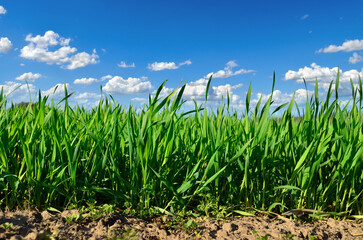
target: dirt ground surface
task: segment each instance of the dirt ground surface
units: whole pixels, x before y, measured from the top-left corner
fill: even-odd
[[[160,217],[150,221],[146,221],[134,218],[130,218],[119,214],[105,214],[94,220],[87,218],[77,219],[78,214],[77,210],[69,210],[59,214],[52,214],[48,212],[26,211],[12,211],[0,212],[0,239],[90,239],[209,239],[307,239],[311,240],[316,239],[363,239],[363,220],[351,221],[349,220],[337,221],[331,218],[326,220],[312,223],[303,223],[288,219],[273,219],[266,217],[245,217],[229,219],[212,219],[202,220],[194,219],[188,227],[179,227],[175,226],[171,227],[167,225],[168,217]]]

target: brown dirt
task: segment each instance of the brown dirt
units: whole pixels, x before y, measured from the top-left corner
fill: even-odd
[[[86,216],[81,220],[77,220],[72,223],[67,223],[67,218],[75,214],[79,214],[77,210],[69,210],[59,214],[52,214],[48,212],[26,211],[4,212],[0,212],[0,239],[115,239],[262,239],[347,239],[363,239],[363,221],[353,221],[347,220],[337,221],[331,218],[326,220],[312,223],[303,223],[287,219],[272,219],[265,217],[246,217],[220,220],[214,219],[201,220],[195,219],[194,227],[178,227],[175,225],[171,228],[166,224],[173,222],[167,217],[162,217],[156,218],[152,221],[146,221],[133,218],[129,218],[119,214],[104,215],[95,221]]]

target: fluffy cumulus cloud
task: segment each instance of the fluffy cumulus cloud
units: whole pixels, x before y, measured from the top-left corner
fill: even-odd
[[[96,49],[95,51],[94,49],[92,54],[85,53],[87,52],[82,52],[72,56],[69,62],[71,63],[68,65],[64,67],[67,69],[68,69],[72,70],[77,68],[84,67],[91,64],[96,64],[98,61],[98,56],[96,53]]]
[[[77,99],[97,99],[101,98],[101,94],[86,92],[85,93],[81,93],[74,97]]]
[[[243,84],[239,84],[235,85],[225,84],[227,85],[213,86],[212,87],[212,88],[214,96],[215,99],[218,100],[223,99],[221,98],[227,99],[227,91],[233,103],[241,97],[237,96],[239,95],[233,94],[236,89],[243,87]]]
[[[41,91],[42,96],[49,96],[55,98],[61,98],[65,96],[65,93],[64,84],[59,83],[45,91]],[[70,86],[67,82],[65,85],[67,89],[68,95],[71,91]]]
[[[28,73],[25,73],[17,77],[16,80],[21,81],[33,82],[41,77],[42,75],[38,73],[26,72]]]
[[[204,100],[208,81],[205,77],[194,82],[187,83],[183,96],[185,98],[189,100],[194,100],[192,99],[200,100]],[[234,90],[235,90],[242,87],[244,85],[240,84],[235,85],[225,84],[227,85],[211,86],[208,93],[208,100],[214,101],[218,101],[222,99],[222,97],[227,100],[227,90],[232,100],[237,100],[239,97],[236,95],[234,95]]]
[[[227,91],[229,95],[232,104],[240,104],[241,101],[239,96],[233,93],[235,90],[242,87],[244,85],[240,84],[234,85],[227,84],[225,85],[213,86],[211,85],[209,89],[208,96],[208,103],[212,105],[216,105],[223,99],[227,100]],[[185,89],[183,93],[183,99],[186,100],[188,105],[194,105],[193,100],[195,100],[199,103],[204,102],[205,98],[206,90],[208,79],[203,78],[196,81],[187,83]],[[164,98],[176,89],[164,87],[163,88],[159,95],[159,98]],[[148,99],[136,98],[132,100],[146,103]],[[156,94],[156,90],[152,92],[152,96]],[[178,94],[180,89],[175,93]]]
[[[273,93],[272,99],[273,101],[272,106],[276,107],[285,103],[286,103],[290,102],[294,94],[294,93],[283,93],[279,90],[275,90]],[[310,91],[305,89],[299,89],[295,91],[295,94],[294,101],[299,105],[304,104],[306,103],[307,95],[309,99],[314,93],[314,91]],[[251,106],[256,106],[260,98],[261,98],[261,104],[265,104],[270,97],[272,95],[270,94],[257,93],[255,98],[251,100]]]
[[[308,82],[313,82],[317,79],[324,82],[329,82],[335,79],[337,75],[338,71],[337,67],[331,69],[327,67],[322,67],[316,64],[317,63],[312,63],[310,68],[306,66],[303,68],[299,68],[299,70],[297,71],[289,70],[289,71],[285,73],[285,80],[295,80],[300,83],[303,83],[303,79],[305,79],[307,83]]]
[[[8,98],[8,100],[10,100],[16,103],[24,101],[25,102],[29,102],[30,100],[30,96],[34,97],[36,92],[36,87],[32,84],[21,84],[17,82],[7,81],[4,85],[0,85],[0,91],[3,90],[3,92]]]
[[[75,84],[88,85],[99,81],[95,78],[81,78],[79,79],[75,79],[73,83]]]
[[[333,53],[341,51],[348,52],[354,51],[363,50],[363,39],[361,40],[356,39],[354,40],[349,40],[345,41],[342,45],[339,46],[335,45],[331,45],[325,48],[320,49],[316,52],[321,53]]]
[[[108,80],[108,81],[103,88],[104,91],[110,94],[131,94],[144,93],[150,91],[152,88],[151,82],[140,78],[134,78],[128,77],[130,78],[125,79],[119,76],[115,76]]]
[[[160,71],[168,69],[178,69],[178,66],[174,63],[176,62],[155,62],[151,64],[148,64],[148,67],[146,67],[152,71]]]
[[[160,71],[168,69],[177,69],[181,66],[185,65],[189,65],[193,63],[189,60],[186,61],[178,64],[177,64],[174,62],[155,62],[151,64],[148,64],[148,67],[146,67],[152,71]]]
[[[1,39],[0,37],[0,53],[4,53],[6,54],[10,52],[13,46],[13,45],[10,40],[6,37],[2,37]]]
[[[302,83],[304,77],[307,82],[312,82],[314,83],[316,79],[320,82],[326,82],[330,83],[331,81],[336,79],[339,69],[340,73],[340,82],[349,82],[351,78],[352,80],[358,79],[358,76],[363,74],[363,71],[360,72],[354,69],[347,71],[343,71],[337,67],[330,68],[326,67],[322,67],[316,64],[317,63],[312,63],[310,68],[306,66],[303,68],[301,68],[297,71],[289,70],[285,75],[285,80],[295,80],[300,83]]]
[[[208,77],[213,76],[213,78],[226,78],[231,77],[237,75],[251,73],[256,71],[254,70],[250,70],[240,69],[236,71],[233,72],[232,69],[233,68],[238,66],[235,61],[229,61],[226,65],[226,67],[222,70],[217,71],[216,73],[212,72],[206,75],[205,78],[210,78]]]
[[[96,93],[86,92],[82,93],[80,93],[75,96],[74,98],[75,102],[79,105],[81,105],[85,107],[92,107],[96,106],[99,102],[101,98],[101,95]]]
[[[94,49],[92,54],[84,52],[76,53],[77,49],[73,47],[69,46],[70,39],[61,37],[56,33],[52,31],[47,31],[44,36],[38,35],[34,37],[31,34],[27,35],[25,40],[29,42],[29,44],[21,49],[21,52],[20,56],[26,59],[35,60],[41,62],[45,62],[50,65],[54,64],[61,65],[62,68],[71,70],[77,68],[84,67],[90,64],[96,64],[99,57]],[[58,47],[58,49],[51,51],[49,48],[52,47]]]
[[[3,6],[0,5],[0,15],[2,15],[6,14],[7,11],[6,10]]]
[[[357,52],[353,53],[352,57],[349,58],[349,63],[354,64],[355,64],[359,62],[363,61],[363,57],[357,53],[355,53]]]
[[[186,87],[184,92],[183,97],[189,100],[195,99],[200,100],[204,99],[206,91],[208,80],[203,78],[196,81],[192,82],[186,84]]]
[[[134,68],[135,67],[135,63],[134,63],[127,65],[126,62],[122,61],[121,61],[119,65],[118,63],[118,67],[125,68]]]
[[[168,95],[174,91],[174,89],[172,88],[168,88],[164,86],[159,94],[158,98],[160,99],[163,98],[167,97]],[[135,101],[142,101],[142,98],[134,98]],[[154,96],[155,96],[155,95],[157,91],[158,90],[154,90],[151,95]],[[145,103],[148,100],[144,98]]]
[[[144,98],[137,97],[133,98],[130,100],[133,102],[139,102],[141,104],[147,104],[148,103],[148,99]]]
[[[297,71],[290,70],[285,73],[285,80],[294,80],[299,83],[302,83],[305,78],[306,82],[314,84],[317,78],[319,87],[328,90],[331,81],[335,81],[339,70],[340,79],[339,77],[340,84],[339,87],[339,91],[344,97],[344,95],[348,96],[351,92],[351,87],[350,80],[351,78],[356,88],[357,87],[359,75],[362,79],[363,75],[363,68],[360,72],[354,69],[346,71],[343,71],[337,67],[330,68],[326,67],[322,67],[316,64],[317,63],[312,63],[310,68],[306,66],[303,68],[301,68]],[[334,89],[335,85],[333,83],[332,88]]]

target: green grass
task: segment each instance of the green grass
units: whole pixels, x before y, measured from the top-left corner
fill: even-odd
[[[284,212],[293,209],[304,208],[337,213],[346,212],[346,215],[363,215],[363,153],[362,84],[359,78],[359,88],[352,87],[352,108],[341,107],[337,91],[329,90],[325,99],[320,102],[316,86],[316,94],[307,100],[304,111],[296,110],[299,114],[297,119],[291,112],[297,106],[294,100],[276,108],[271,107],[271,97],[264,105],[260,102],[252,109],[250,105],[251,85],[246,98],[246,111],[242,114],[230,110],[229,99],[215,111],[196,106],[191,112],[182,112],[184,86],[163,99],[157,99],[164,83],[139,113],[131,106],[127,108],[119,105],[111,98],[103,95],[98,106],[90,110],[78,106],[71,108],[67,102],[71,94],[66,93],[65,98],[59,103],[46,104],[49,98],[40,96],[35,105],[6,107],[7,101],[3,93],[0,94],[0,205],[12,208],[26,204],[40,208],[62,208],[74,204],[79,206],[94,202],[111,204],[138,213],[152,209],[162,212],[172,214],[178,211],[193,211],[204,215],[207,205],[227,212],[262,211]],[[339,87],[339,75],[335,83]],[[276,118],[276,111],[281,114]]]

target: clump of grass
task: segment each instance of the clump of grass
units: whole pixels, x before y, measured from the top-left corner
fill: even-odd
[[[90,204],[88,202],[88,206],[82,206],[80,207],[78,212],[66,217],[66,222],[69,224],[77,222],[79,223],[81,222],[94,221],[99,219],[103,216],[115,213],[115,209],[113,205],[106,204],[99,206],[94,205],[94,203]],[[77,208],[79,206],[70,206],[69,209]]]
[[[1,227],[7,231],[12,231],[13,229],[13,223],[6,222],[0,225],[0,227]]]
[[[336,91],[333,99],[332,83],[325,99],[319,101],[316,82],[315,95],[306,99],[306,105],[302,115],[293,97],[291,101],[272,110],[272,96],[262,105],[262,97],[254,108],[250,107],[251,85],[246,98],[246,112],[240,117],[229,109],[229,98],[227,105],[221,104],[216,112],[196,106],[194,110],[187,112],[180,111],[184,102],[182,98],[186,85],[159,100],[159,95],[165,82],[158,89],[154,97],[149,97],[149,103],[138,113],[133,106],[123,107],[103,95],[98,106],[89,111],[79,106],[71,108],[68,103],[69,95],[65,87],[65,98],[60,102],[46,105],[48,98],[40,95],[37,102],[22,107],[13,105],[8,109],[5,95],[0,93],[0,205],[12,208],[27,202],[39,208],[53,207],[60,208],[74,204],[79,206],[96,201],[101,204],[110,203],[134,213],[146,214],[152,209],[160,209],[171,214],[213,204],[214,209],[224,206],[231,210],[255,209],[280,212],[290,209],[306,208],[330,212],[343,212],[362,216],[363,161],[362,82],[359,78],[359,88],[352,87],[352,109],[342,108]],[[296,120],[292,112],[295,105],[299,115]],[[334,86],[339,89],[339,75]],[[282,112],[279,118],[274,117],[275,112]],[[207,86],[206,101],[210,83],[210,79]]]
[[[127,229],[119,236],[115,236],[115,233],[109,233],[109,237],[106,239],[111,240],[138,240],[137,233],[134,229]]]

